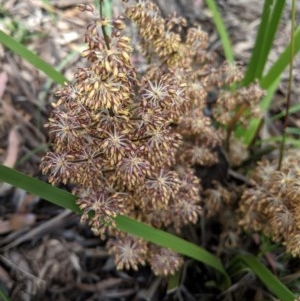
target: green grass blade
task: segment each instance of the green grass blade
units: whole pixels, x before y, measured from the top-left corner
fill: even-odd
[[[268,72],[266,76],[263,77],[260,81],[260,85],[262,88],[267,90],[266,96],[263,99],[261,103],[261,107],[263,111],[267,111],[271,103],[272,98],[279,84],[282,72],[283,72],[290,62],[291,50],[291,42],[285,49],[282,53],[278,59],[273,65]],[[236,133],[238,137],[242,137],[246,145],[249,145],[253,139],[258,129],[260,122],[260,120],[256,118],[253,118],[250,123],[250,126],[245,130],[244,128],[243,134],[239,129]],[[294,56],[300,49],[300,25],[295,32],[293,37],[294,41]],[[285,112],[282,112],[283,116],[285,115]],[[297,108],[295,106],[295,111]]]
[[[300,128],[291,127],[287,127],[289,128],[286,128],[286,132],[290,134],[299,135],[300,135]]]
[[[112,3],[111,0],[102,0],[102,8],[103,16],[106,18],[111,20],[113,17]],[[96,11],[100,12],[100,1],[98,0],[94,0],[94,7],[98,10]],[[112,30],[111,26],[106,26],[106,30],[108,35],[110,35]]]
[[[290,62],[291,50],[291,42],[289,44],[282,53],[277,60],[273,65],[268,72],[260,81],[260,85],[262,88],[267,90],[267,94],[263,99],[261,105],[262,110],[267,111],[271,103],[272,98],[275,92],[280,81],[281,75]],[[244,142],[249,145],[254,137],[258,129],[260,123],[260,119],[255,118],[250,122],[250,126],[241,134],[241,130],[237,130],[236,135],[239,137],[243,137]],[[293,37],[294,41],[294,57],[300,50],[300,25],[295,32]],[[285,115],[285,112],[282,112],[283,116]],[[298,109],[295,107],[295,111]],[[281,114],[277,116],[282,116]]]
[[[230,283],[230,280],[219,258],[213,255],[204,249],[196,245],[161,230],[156,229],[150,226],[124,216],[118,216],[116,219],[117,227],[121,230],[125,231],[130,234],[140,237],[146,240],[164,247],[169,248],[179,253],[197,260],[213,268],[222,274],[224,278],[224,283],[227,287]],[[15,170],[2,165],[0,165],[0,180],[4,181],[14,186],[19,187],[31,193],[39,196],[44,199],[77,213],[80,213],[80,208],[74,203],[77,197],[68,192],[34,178],[28,176]]]
[[[294,301],[295,297],[291,291],[276,277],[253,255],[239,255],[234,258],[231,264],[233,266],[237,264],[241,264],[242,268],[246,267],[250,268],[252,272],[256,274],[256,275],[265,285],[268,289],[282,301]]]
[[[263,73],[268,57],[269,54],[272,47],[279,24],[281,20],[281,16],[285,5],[286,0],[275,0],[268,25],[266,32],[264,42],[262,46],[261,44],[260,50],[261,54],[260,56],[260,60],[258,64],[256,73],[256,77],[260,79],[262,77]]]
[[[258,78],[259,79],[262,77],[263,71],[271,48],[273,43],[274,39],[279,23],[281,19],[281,15],[285,4],[285,0],[275,0],[275,4],[273,0],[265,0],[261,20],[260,26],[257,34],[254,48],[249,62],[247,68],[243,82],[245,86],[249,84]]]
[[[33,149],[29,151],[17,161],[16,167],[17,167],[23,164],[37,153],[44,151],[44,152],[48,149],[49,145],[45,143],[44,144],[40,144],[36,147]]]
[[[74,212],[79,213],[81,212],[78,206],[75,204],[76,196],[68,192],[58,188],[32,177],[30,177],[16,170],[7,167],[0,164],[0,181],[3,181],[36,195],[57,205],[73,211]]]
[[[257,64],[260,59],[261,52],[261,48],[260,44],[262,44],[265,39],[265,36],[267,32],[266,29],[268,25],[270,12],[271,10],[271,6],[273,2],[273,0],[265,0],[259,28],[257,34],[256,39],[250,60],[249,61],[243,82],[244,85],[246,86],[255,80],[257,71]]]
[[[279,113],[274,115],[270,118],[270,121],[273,122],[282,118],[286,115],[286,113],[284,110]],[[298,104],[300,103],[296,104],[290,107],[289,112],[290,114],[294,114],[295,113],[300,112],[300,104]]]
[[[261,80],[260,83],[262,88],[266,89],[267,88],[275,81],[277,77],[281,75],[288,65],[290,61],[291,46],[291,42],[285,49],[277,60],[272,66],[267,73]],[[294,37],[294,56],[299,52],[300,48],[300,26],[298,26],[295,32]]]
[[[10,300],[2,290],[0,286],[0,301],[10,301]]]
[[[181,276],[181,272],[178,272],[173,275],[169,276],[168,280],[168,284],[167,291],[169,292],[179,287],[180,286]]]
[[[118,228],[130,234],[146,239],[146,240],[164,247],[169,248],[181,254],[197,260],[206,264],[212,267],[218,271],[225,276],[228,285],[230,281],[229,280],[220,260],[216,257],[204,249],[201,248],[196,245],[161,230],[155,229],[152,227],[124,216],[118,216],[116,219]]]
[[[220,13],[216,4],[215,0],[206,0],[207,5],[209,8],[213,16],[213,19],[220,37],[224,51],[227,61],[231,63],[234,62],[234,56],[231,44],[228,33],[225,26]]]
[[[300,141],[299,139],[287,137],[286,140],[286,145],[289,145],[293,147],[300,148]],[[282,136],[276,136],[262,140],[258,142],[258,145],[268,142],[269,143],[276,142],[281,142],[282,138]]]
[[[57,83],[62,85],[63,84],[68,81],[62,74],[57,71],[50,65],[43,60],[38,56],[29,50],[24,46],[0,30],[0,43],[1,43],[12,51],[17,54],[21,57],[23,58],[35,67],[43,72],[50,78]]]

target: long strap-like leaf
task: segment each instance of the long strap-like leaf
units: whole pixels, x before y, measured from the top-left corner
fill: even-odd
[[[268,57],[270,51],[273,44],[275,35],[281,19],[281,15],[285,4],[285,0],[265,0],[264,5],[260,26],[257,34],[255,44],[245,75],[243,82],[245,86],[252,82],[256,79],[261,79]]]
[[[224,24],[223,20],[219,11],[215,0],[206,0],[207,5],[209,8],[212,14],[214,22],[221,40],[224,51],[225,56],[228,62],[233,63],[234,61],[234,56],[230,40],[229,35]]]
[[[293,293],[276,277],[271,273],[255,256],[248,254],[243,255],[239,255],[234,258],[230,265],[229,269],[233,269],[237,272],[237,267],[240,272],[243,268],[247,267],[265,284],[268,289],[272,292],[282,301],[294,301],[295,297]]]
[[[8,48],[21,57],[22,57],[30,63],[39,70],[43,72],[50,78],[54,81],[59,84],[63,84],[68,81],[61,73],[57,71],[50,65],[43,60],[38,56],[21,44],[11,37],[6,34],[1,30],[0,31],[0,43],[1,43]]]
[[[290,61],[291,51],[291,42],[290,42],[271,67],[265,76],[263,76],[260,82],[262,88],[267,90],[269,86],[275,81],[277,77],[281,75],[288,65]],[[300,25],[299,25],[296,30],[294,34],[294,50],[293,52],[294,58],[296,54],[297,55],[300,50]]]
[[[219,258],[213,255],[204,249],[198,246],[173,235],[145,224],[124,216],[119,216],[116,218],[117,226],[119,229],[128,233],[142,238],[163,247],[169,248],[179,253],[187,256],[201,262],[213,268],[223,275],[223,285],[227,287],[230,285],[230,280]],[[0,164],[0,180],[4,181],[14,186],[19,187],[25,190],[57,205],[73,211],[80,214],[80,210],[75,201],[77,197],[68,192],[26,175],[13,169],[7,167]]]

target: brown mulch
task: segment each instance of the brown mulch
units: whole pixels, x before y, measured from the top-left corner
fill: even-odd
[[[167,290],[167,283],[165,279],[154,277],[147,266],[136,272],[121,272],[116,270],[101,241],[85,226],[80,224],[79,217],[68,211],[46,202],[38,197],[4,183],[0,183],[0,288],[8,294],[13,301],[41,300],[45,301],[90,300],[152,300],[216,300],[217,294],[222,301],[221,292],[214,288],[204,290],[207,275],[213,273],[204,266],[193,261],[187,261],[184,268],[184,275],[178,290]],[[48,118],[54,91],[58,86],[17,55],[0,45],[0,162],[4,164],[46,181],[38,169],[40,159],[48,147],[46,130],[42,127]],[[78,52],[84,48],[83,37],[89,16],[79,11],[75,4],[92,2],[87,0],[54,0],[50,1],[34,0],[29,1],[11,0],[0,0],[0,29],[17,39],[49,63],[58,68],[69,80],[78,66],[83,63]],[[236,58],[243,63],[247,63],[259,23],[259,17],[263,1],[228,0],[218,2],[227,27],[232,38]],[[187,17],[190,25],[199,21],[210,34],[211,49],[222,55],[221,45],[211,19],[210,13],[202,0],[171,1],[159,0],[158,2],[165,15],[176,9]],[[270,65],[289,41],[289,15],[287,10],[280,28],[276,44],[271,54]],[[300,56],[295,61],[295,71],[292,103],[299,103],[300,88]],[[281,110],[287,91],[287,73],[285,73],[274,106],[274,110]],[[118,0],[113,0],[114,13],[119,13]],[[300,21],[300,1],[297,5],[297,20]]]

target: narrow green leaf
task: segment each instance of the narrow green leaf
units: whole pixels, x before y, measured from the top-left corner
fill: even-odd
[[[171,275],[168,279],[168,286],[167,291],[169,292],[179,287],[180,283],[181,274],[182,273],[178,272],[173,275]]]
[[[282,301],[294,301],[295,297],[291,291],[276,277],[253,255],[237,255],[231,263],[231,267],[237,264],[241,264],[242,268],[249,267],[253,273],[255,273],[258,278],[265,284],[268,289]]]
[[[234,56],[231,44],[228,33],[225,26],[220,13],[216,4],[215,0],[206,0],[207,5],[212,13],[213,19],[222,42],[223,47],[225,55],[227,61],[231,63],[234,62]]]
[[[261,52],[261,48],[267,32],[266,28],[267,28],[269,20],[269,17],[273,0],[265,0],[259,28],[256,36],[256,40],[252,52],[251,57],[249,61],[243,82],[244,85],[246,86],[255,80],[258,66],[257,65],[260,60]]]
[[[206,264],[212,267],[218,271],[225,276],[227,281],[227,285],[229,284],[229,280],[220,260],[216,257],[204,249],[201,248],[196,245],[161,230],[155,229],[152,227],[124,216],[118,216],[116,219],[118,228],[130,234],[146,239],[146,240],[164,247],[169,248],[183,255],[190,257]]]
[[[260,85],[262,88],[267,90],[266,96],[263,99],[261,105],[262,110],[267,111],[271,103],[272,98],[277,88],[280,81],[281,75],[282,73],[288,65],[290,61],[291,43],[289,44],[282,53],[278,59],[273,65],[268,72],[260,81]],[[258,129],[260,122],[260,120],[256,118],[253,118],[250,123],[250,126],[246,129],[241,130],[241,129],[237,130],[236,133],[237,137],[243,137],[243,141],[244,141],[246,145],[249,145],[253,139]],[[294,37],[294,55],[299,52],[300,48],[300,25],[295,32]],[[294,108],[295,112],[297,111],[297,107]],[[283,111],[282,116],[286,115]]]
[[[112,5],[112,4],[111,0],[102,0],[102,4],[101,2],[102,8],[103,16],[108,19],[111,20],[113,16]],[[94,0],[94,5],[98,12],[99,10],[100,12],[100,1],[98,0]],[[112,30],[111,26],[106,26],[106,30],[108,35],[110,35]]]
[[[6,34],[1,30],[0,31],[0,43],[1,43],[15,53],[22,57],[35,67],[43,72],[50,78],[57,83],[62,85],[63,84],[68,81],[62,74],[57,71],[50,65],[43,60],[38,56],[29,50],[24,46]]]
[[[0,181],[6,182],[16,187],[18,187],[33,194],[37,195],[44,199],[49,201],[57,205],[65,208],[77,213],[81,212],[75,201],[77,197],[66,191],[41,181],[37,179],[26,175],[16,170],[7,167],[0,164]]]
[[[300,141],[299,139],[287,137],[286,140],[286,145],[290,145],[294,147],[300,148]],[[258,145],[261,144],[268,142],[281,142],[282,138],[282,136],[276,136],[266,139],[264,139],[260,141],[257,142]]]
[[[271,13],[265,35],[263,44],[261,44],[260,51],[261,55],[260,56],[260,60],[258,64],[256,74],[256,78],[260,79],[262,76],[268,57],[269,54],[272,47],[279,24],[281,20],[281,16],[285,5],[286,0],[275,0],[275,2],[272,6]]]
[[[0,301],[10,301],[10,300],[2,290],[1,286],[0,288]]]
[[[261,79],[260,84],[263,89],[266,89],[281,75],[288,65],[290,61],[291,46],[291,42],[289,44],[281,54],[280,56],[275,63],[274,63],[265,76]],[[294,56],[299,52],[300,48],[300,25],[299,25],[295,32],[294,37]]]
[[[278,28],[285,3],[285,0],[269,0],[265,0],[264,5],[260,26],[257,34],[255,43],[250,60],[248,64],[243,83],[245,86],[249,84],[255,80],[261,78],[268,58],[269,53],[273,44],[276,32]]]
[[[287,127],[289,128],[286,128],[286,132],[290,134],[299,135],[300,135],[300,128],[291,127]]]
[[[35,148],[34,148],[29,151],[17,161],[16,167],[17,167],[23,164],[37,153],[43,151],[47,150],[49,147],[49,145],[45,143],[44,144],[40,144]]]
[[[271,122],[273,122],[280,119],[285,116],[286,113],[283,109],[280,113],[273,115],[270,119]],[[292,106],[291,106],[289,110],[290,115],[291,114],[296,113],[300,111],[300,104],[296,104]]]
[[[192,258],[212,267],[222,274],[224,279],[224,283],[226,286],[230,285],[230,280],[219,258],[213,255],[204,249],[198,246],[173,235],[145,224],[124,216],[118,216],[116,219],[117,227],[121,230],[133,235],[137,236],[163,247],[169,248],[181,254]],[[81,212],[75,201],[77,197],[68,192],[26,175],[13,169],[7,167],[0,164],[0,180],[4,181],[12,185],[23,189],[55,204],[71,210],[77,213]]]

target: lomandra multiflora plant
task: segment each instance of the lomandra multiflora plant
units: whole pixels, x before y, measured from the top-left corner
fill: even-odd
[[[109,20],[102,16],[100,0],[100,17],[90,5],[81,5],[79,9],[90,12],[93,20],[87,28],[85,39],[88,48],[81,53],[87,61],[86,67],[78,69],[72,82],[66,84],[56,93],[57,99],[47,125],[53,149],[42,158],[41,171],[49,176],[51,184],[72,183],[75,187],[72,192],[79,197],[77,203],[83,211],[81,222],[88,222],[95,234],[108,239],[107,248],[114,257],[118,269],[137,269],[139,265],[149,264],[156,275],[167,275],[175,273],[183,263],[183,259],[173,251],[153,245],[143,240],[126,234],[116,229],[114,219],[117,215],[122,214],[167,231],[178,232],[187,224],[196,224],[202,212],[201,183],[194,173],[194,166],[209,166],[218,162],[217,149],[225,142],[224,125],[235,116],[237,107],[246,104],[253,112],[257,112],[257,104],[262,94],[255,86],[234,91],[228,89],[231,84],[240,80],[243,74],[234,66],[226,64],[216,65],[214,55],[207,50],[208,36],[199,26],[186,28],[186,20],[173,15],[166,19],[162,18],[157,6],[150,1],[140,1],[136,4],[127,4],[125,13],[137,26],[140,39],[139,52],[134,53],[130,38],[124,34],[125,22],[122,16]],[[209,103],[208,92],[218,95],[216,99]],[[139,65],[133,65],[133,61],[139,61]]]

